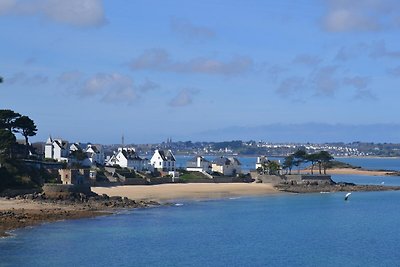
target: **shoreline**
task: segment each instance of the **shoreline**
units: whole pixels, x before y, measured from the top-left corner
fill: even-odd
[[[327,169],[326,171],[326,175],[360,175],[379,176],[399,176],[399,172],[395,171],[385,170],[368,170],[360,168],[335,168],[331,169]],[[310,169],[306,169],[304,170],[300,170],[301,175],[302,174],[311,174],[311,173]],[[318,169],[314,169],[314,175],[318,174]],[[292,173],[296,173],[297,171],[292,169]]]
[[[9,232],[16,229],[43,224],[43,223],[74,219],[78,219],[89,218],[106,215],[110,215],[119,211],[126,209],[142,208],[161,205],[153,201],[137,201],[126,199],[128,198],[101,196],[58,200],[42,198],[38,193],[38,198],[32,198],[32,194],[29,195],[21,196],[14,198],[0,198],[0,238],[10,236]]]
[[[138,199],[146,201],[151,200],[160,202],[171,201],[182,199],[194,200],[217,199],[229,197],[250,196],[256,196],[282,193],[271,184],[253,183],[188,183],[186,184],[169,184],[137,186],[96,187],[92,187],[92,191],[98,194],[106,194],[110,196],[119,196]]]
[[[119,211],[126,209],[142,208],[161,205],[160,203],[166,204],[180,200],[197,200],[220,199],[231,197],[277,195],[297,193],[312,193],[324,191],[334,192],[343,191],[375,191],[400,190],[400,187],[349,185],[342,184],[313,186],[305,185],[294,186],[286,185],[275,186],[268,183],[223,183],[219,184],[211,183],[190,183],[188,184],[167,184],[142,186],[93,187],[92,191],[98,194],[98,196],[92,197],[78,198],[59,200],[41,198],[40,193],[36,197],[32,194],[13,198],[0,198],[0,238],[10,236],[9,231],[30,226],[38,225],[49,222],[54,222],[63,220],[89,218],[106,215],[110,215]]]

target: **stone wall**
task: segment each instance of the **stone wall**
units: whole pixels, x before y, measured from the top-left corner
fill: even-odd
[[[44,184],[43,188],[42,186],[43,192],[47,195],[51,195],[63,193],[80,193],[89,194],[91,193],[91,189],[90,185],[85,184],[83,185],[60,184]]]
[[[304,175],[300,174],[284,175],[272,175],[260,174],[256,171],[252,171],[251,173],[251,177],[257,182],[265,183],[280,184],[284,183],[301,184],[308,184],[312,183],[317,184],[329,184],[333,183],[333,182],[330,175]]]

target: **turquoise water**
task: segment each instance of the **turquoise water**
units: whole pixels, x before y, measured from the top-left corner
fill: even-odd
[[[400,192],[375,192],[363,193],[357,192],[352,194],[349,201],[343,201],[344,193],[295,195],[282,195],[262,197],[230,199],[196,202],[183,202],[181,206],[175,206],[137,210],[122,214],[91,219],[65,221],[16,231],[16,237],[0,239],[0,266],[213,266],[398,266],[400,259],[400,232],[398,228],[400,220]]]

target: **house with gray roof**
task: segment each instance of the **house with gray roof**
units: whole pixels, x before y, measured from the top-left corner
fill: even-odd
[[[166,172],[174,172],[176,169],[176,160],[171,150],[160,150],[156,149],[150,161],[151,165],[156,169],[159,171]]]
[[[212,169],[212,172],[216,172],[221,174],[225,176],[234,176],[240,173],[241,173],[241,165],[240,161],[236,158],[231,157],[229,158],[221,156],[213,160],[211,165]]]
[[[211,171],[211,162],[206,159],[202,156],[197,156],[191,159],[192,160],[187,161],[186,166],[186,170],[189,171],[205,172],[210,173]]]
[[[117,149],[119,150],[107,161],[106,165],[108,166],[112,166],[117,165],[123,168],[127,168],[132,169],[136,171],[143,171],[148,170],[149,166],[149,162],[147,158],[142,158],[137,154],[135,149],[133,148],[121,148],[123,147]]]

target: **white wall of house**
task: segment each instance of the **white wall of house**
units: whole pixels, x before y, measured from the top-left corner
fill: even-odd
[[[87,155],[92,165],[95,165],[96,163],[102,165],[105,163],[105,158],[103,148],[101,145],[96,145],[88,144],[85,152],[86,152]]]
[[[176,168],[175,161],[176,160],[165,160],[161,155],[159,150],[155,150],[155,151],[150,161],[151,165],[156,169],[160,171],[175,171],[175,166]],[[170,151],[168,152],[172,154],[172,152]]]
[[[45,147],[45,158],[49,159],[53,159],[53,148],[52,144],[46,144]]]
[[[107,165],[109,166],[118,165],[123,168],[127,168],[136,170],[137,171],[144,171],[149,169],[149,161],[146,159],[129,159],[125,157],[122,150],[119,149],[117,153],[110,158],[106,164]]]
[[[211,163],[208,161],[204,159],[205,158],[201,156],[197,156],[195,159],[195,165],[194,167],[191,163],[186,169],[188,171],[194,171],[203,172],[207,172],[211,171]]]

